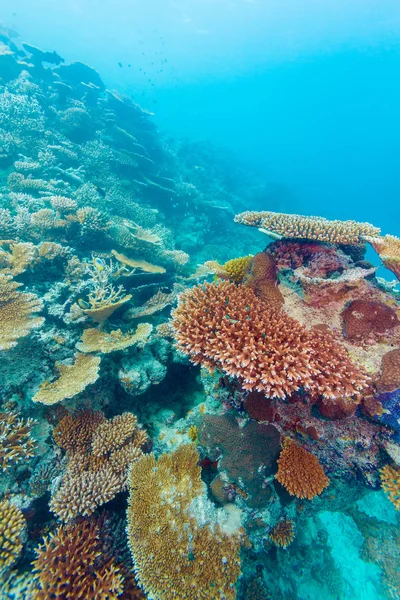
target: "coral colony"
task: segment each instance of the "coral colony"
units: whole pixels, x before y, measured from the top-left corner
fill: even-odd
[[[151,114],[118,92],[107,90],[98,72],[82,63],[65,64],[60,56],[23,44],[4,29],[0,31],[0,555],[1,599],[132,599],[171,600],[400,598],[400,314],[396,284],[377,277],[377,268],[364,258],[368,244],[394,276],[400,278],[400,240],[369,224],[265,211],[251,212],[250,182],[244,176],[230,188],[225,164],[205,148],[164,141],[154,125]]]

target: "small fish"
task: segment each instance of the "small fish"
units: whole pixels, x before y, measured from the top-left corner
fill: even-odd
[[[121,62],[118,62],[119,67],[122,67],[123,66]]]
[[[128,68],[132,67],[131,66],[131,64],[128,64]]]
[[[97,257],[93,257],[93,264],[99,271],[103,271],[105,267],[105,262],[101,259]]]
[[[95,188],[98,193],[104,198],[106,195],[106,191],[100,187],[96,185],[94,185]]]
[[[90,304],[82,299],[80,297],[77,301],[78,305],[83,309],[88,309],[90,308]]]

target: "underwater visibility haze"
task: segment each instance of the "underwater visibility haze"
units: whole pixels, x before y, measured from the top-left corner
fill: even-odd
[[[0,20],[0,600],[395,600],[400,598],[400,78],[400,5],[394,1],[195,0],[99,1],[2,0]]]

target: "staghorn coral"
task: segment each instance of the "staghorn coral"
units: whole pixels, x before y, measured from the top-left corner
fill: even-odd
[[[368,235],[363,239],[372,245],[374,249],[378,254],[386,268],[392,271],[400,281],[400,238],[392,235],[388,235],[380,237],[375,237]]]
[[[317,458],[312,454],[294,442],[289,440],[284,447],[278,460],[278,471],[275,478],[285,487],[290,494],[299,498],[306,498],[310,500],[321,493],[329,484],[329,479],[325,474]]]
[[[37,588],[33,593],[33,600],[47,600],[52,597],[61,600],[73,599],[98,600],[111,600],[120,598],[124,588],[124,578],[114,559],[103,553],[101,538],[101,530],[98,523],[94,520],[85,520],[59,527],[54,533],[44,540],[44,544],[36,550],[37,557],[33,562],[34,572],[37,582]]]
[[[18,243],[14,243],[10,244],[10,253],[6,253],[7,268],[6,272],[13,276],[16,276],[24,272],[29,267],[34,264],[34,263],[37,258],[37,248],[31,243],[27,242],[25,243],[22,242]]]
[[[33,419],[29,418],[25,420],[19,417],[17,412],[13,410],[0,411],[0,441],[1,445],[0,452],[0,466],[3,472],[7,471],[11,465],[20,463],[22,461],[34,456],[35,443],[31,437],[31,430],[35,423]]]
[[[277,213],[268,211],[247,211],[236,215],[235,222],[259,228],[268,234],[285,238],[314,240],[336,244],[358,244],[363,236],[372,236],[379,235],[380,230],[369,223],[359,223],[355,221],[348,221],[330,220],[320,217],[315,217],[292,214]]]
[[[138,428],[136,417],[131,413],[123,413],[109,421],[99,412],[82,411],[75,416],[68,415],[61,420],[54,432],[54,439],[67,453],[67,464],[58,488],[53,493],[49,505],[51,510],[63,521],[68,521],[79,515],[89,516],[100,506],[114,498],[116,494],[126,489],[128,466],[142,455],[141,447],[148,441],[146,432]]]
[[[379,470],[382,487],[397,510],[400,510],[400,468],[390,465],[386,465]]]
[[[0,274],[0,321],[1,325],[0,336],[0,350],[6,350],[16,346],[19,339],[28,335],[32,329],[40,327],[43,323],[44,319],[34,314],[42,309],[42,303],[37,296],[31,293],[24,293],[16,290],[23,285],[14,281],[9,274]]]
[[[328,398],[334,398],[358,394],[367,386],[367,378],[350,360],[346,350],[335,342],[329,333],[307,329],[281,311],[271,309],[255,296],[250,288],[223,282],[194,287],[180,295],[178,307],[173,313],[172,325],[179,350],[188,355],[194,364],[201,364],[210,370],[218,368],[231,376],[237,377],[244,389],[262,391],[269,397],[285,398],[302,387],[312,394],[320,394]]]
[[[22,550],[22,537],[26,524],[25,519],[20,509],[18,508],[8,500],[2,500],[0,503],[0,572],[8,568],[14,564],[18,558]]]
[[[92,355],[79,353],[75,355],[73,364],[69,365],[61,363],[54,364],[59,372],[59,377],[54,381],[44,381],[40,386],[33,398],[33,402],[38,402],[49,405],[55,404],[65,399],[73,397],[81,392],[89,385],[93,384],[99,377],[100,358]]]
[[[166,272],[165,268],[148,262],[144,260],[136,259],[132,259],[112,249],[113,256],[122,264],[135,270],[137,269],[149,273],[158,274],[162,274]]]
[[[285,548],[291,544],[295,537],[294,530],[294,525],[292,519],[283,519],[276,524],[269,533],[269,537],[274,545],[280,547]]]
[[[154,455],[146,455],[132,465],[129,477],[130,490],[127,532],[135,570],[139,583],[147,595],[155,600],[190,599],[203,600],[232,599],[236,597],[235,584],[240,572],[240,536],[238,531],[227,532],[217,523],[199,523],[200,513],[195,512],[195,506],[205,492],[198,464],[199,456],[193,445],[184,445],[171,455],[164,454],[156,461]]]
[[[49,199],[51,205],[53,209],[57,211],[60,215],[64,215],[73,212],[77,210],[78,206],[76,201],[70,198],[62,196],[51,196]]]
[[[205,266],[218,277],[224,279],[228,279],[235,283],[242,283],[243,277],[245,273],[246,268],[253,257],[253,255],[247,255],[249,256],[240,257],[229,260],[225,264],[221,265],[216,261],[206,261]]]
[[[81,341],[76,344],[78,350],[85,353],[99,352],[104,354],[122,350],[136,344],[141,345],[145,344],[151,334],[153,327],[147,323],[142,323],[138,325],[135,333],[124,335],[119,329],[109,333],[93,328],[84,330]]]

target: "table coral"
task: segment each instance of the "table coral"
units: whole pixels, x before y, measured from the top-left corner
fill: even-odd
[[[0,571],[12,566],[18,558],[22,550],[22,543],[21,538],[25,528],[26,522],[21,510],[8,500],[2,500],[0,503]]]
[[[173,313],[173,326],[178,347],[183,353],[188,354],[194,364],[201,364],[209,369],[219,368],[229,375],[238,378],[244,389],[262,391],[269,397],[277,397],[283,399],[303,387],[313,394],[320,394],[328,398],[333,398],[358,394],[366,387],[367,378],[350,360],[345,349],[334,341],[329,333],[307,329],[281,311],[274,311],[254,295],[250,288],[225,282],[193,287],[180,295],[178,307]]]
[[[84,390],[89,385],[93,384],[99,378],[100,357],[87,354],[78,353],[75,357],[73,364],[71,365],[60,363],[56,363],[56,367],[59,372],[59,377],[54,381],[44,381],[40,386],[33,398],[33,402],[39,402],[48,405],[55,404],[65,399],[72,398]]]
[[[400,238],[392,235],[387,235],[385,236],[377,237],[369,236],[365,237],[365,240],[370,243],[375,250],[379,255],[385,267],[392,271],[400,281]]]
[[[278,460],[278,471],[275,478],[285,487],[290,494],[299,498],[306,498],[310,500],[321,493],[329,484],[329,480],[324,471],[317,458],[299,445],[292,441],[288,441],[284,447]]]
[[[1,324],[0,339],[0,351],[9,349],[15,346],[19,339],[28,335],[32,329],[40,327],[44,321],[43,317],[38,317],[35,313],[39,312],[42,308],[42,302],[34,293],[24,293],[16,290],[23,285],[15,281],[8,275],[0,274],[0,320]]]
[[[98,352],[104,354],[119,351],[137,344],[142,345],[147,341],[153,329],[152,325],[145,323],[139,324],[135,333],[128,333],[124,335],[121,330],[114,330],[109,333],[93,328],[84,330],[81,341],[76,344],[76,348],[80,351],[85,353]]]
[[[154,600],[186,599],[191,600],[233,600],[236,596],[235,584],[240,572],[240,529],[233,525],[207,522],[212,510],[200,504],[205,495],[205,487],[201,479],[201,470],[198,464],[199,456],[193,445],[184,445],[172,454],[162,454],[157,462],[154,455],[146,455],[132,465],[129,478],[130,491],[127,532],[135,570],[140,585],[148,596]]]
[[[0,467],[4,472],[8,470],[11,465],[17,464],[24,460],[34,457],[35,443],[31,437],[31,430],[35,422],[32,418],[24,419],[19,417],[17,412],[10,410],[0,412]]]
[[[348,221],[330,220],[320,217],[315,217],[292,214],[277,213],[268,211],[248,211],[236,215],[235,222],[259,228],[268,233],[276,234],[284,238],[313,240],[337,244],[357,244],[360,240],[362,236],[372,236],[379,235],[380,230],[369,223],[361,223],[354,221]]]

